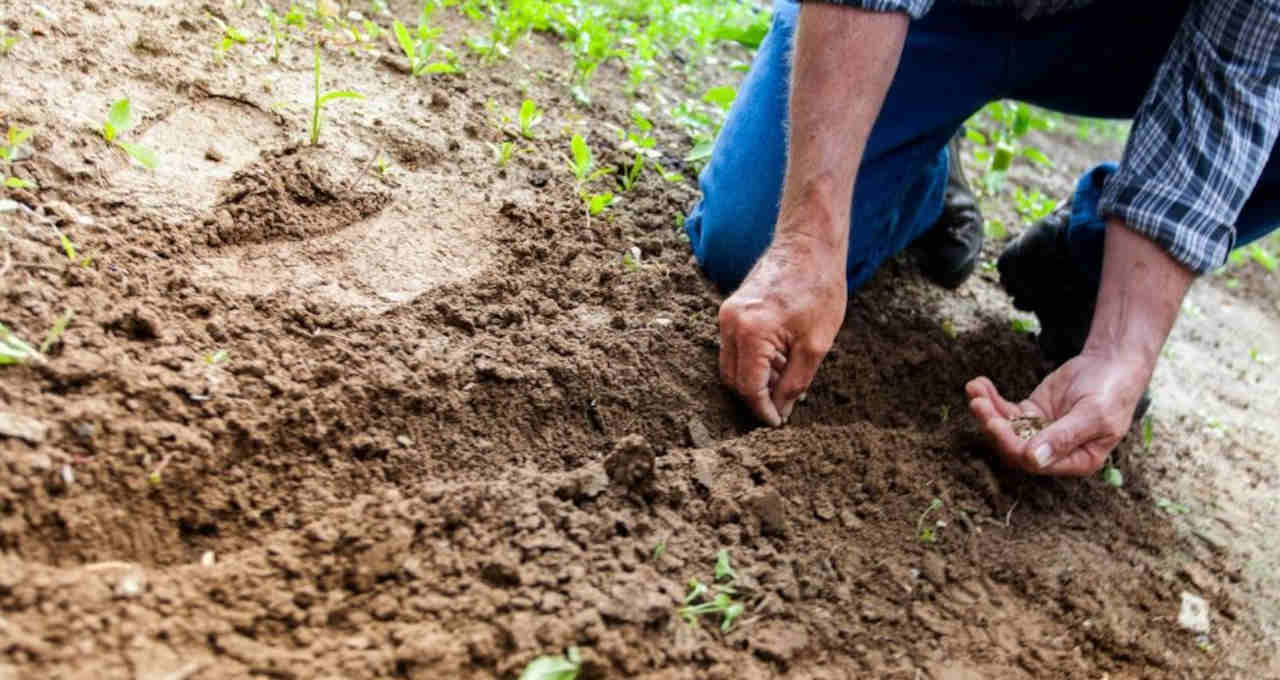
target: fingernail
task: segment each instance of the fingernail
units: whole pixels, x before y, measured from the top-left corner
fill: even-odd
[[[1039,446],[1035,451],[1033,455],[1038,465],[1042,468],[1046,466],[1051,462],[1052,456],[1052,449],[1049,444],[1045,443]]]
[[[781,415],[782,421],[784,424],[788,422],[794,408],[795,402],[791,402],[784,406]]]

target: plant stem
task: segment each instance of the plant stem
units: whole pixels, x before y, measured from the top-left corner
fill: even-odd
[[[318,142],[320,127],[320,111],[321,105],[320,98],[321,80],[320,76],[321,62],[319,43],[317,41],[313,43],[314,61],[314,92],[313,115],[311,129],[310,144],[315,146]]]

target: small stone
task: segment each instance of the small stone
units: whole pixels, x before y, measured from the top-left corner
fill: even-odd
[[[414,444],[414,440],[406,435],[400,435],[396,437],[397,443],[406,448],[410,447]]]
[[[75,478],[74,472],[69,464],[64,464],[61,470],[61,477],[64,484],[68,487],[74,484]]]
[[[817,518],[823,521],[831,521],[836,515],[836,510],[834,505],[829,499],[822,497],[815,497],[812,502],[814,514]]]
[[[34,453],[28,458],[28,462],[32,469],[41,472],[46,472],[53,469],[53,460],[47,453]]]
[[[214,162],[221,162],[226,158],[220,151],[210,146],[205,152],[205,159]]]
[[[1184,629],[1194,633],[1206,634],[1210,631],[1209,604],[1202,598],[1184,590],[1181,594],[1181,606],[1178,618],[1179,625]]]
[[[633,490],[642,490],[651,486],[655,475],[655,453],[642,435],[632,434],[619,439],[604,462],[604,468],[609,480]]]
[[[128,598],[135,598],[141,595],[145,588],[146,582],[145,573],[139,569],[131,569],[123,576],[117,585],[116,593],[119,597]]]
[[[687,428],[690,441],[695,448],[700,448],[705,449],[714,447],[715,441],[706,425],[698,417],[694,417],[689,420]]]
[[[216,565],[216,561],[215,553],[212,550],[203,552],[200,562],[203,567],[210,568]]]
[[[38,420],[17,414],[4,412],[0,412],[0,435],[22,439],[33,445],[37,445],[43,442],[47,434],[48,426]]]

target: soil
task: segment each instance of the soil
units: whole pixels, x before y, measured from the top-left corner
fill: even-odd
[[[963,383],[982,373],[1012,393],[1027,393],[1045,371],[1032,337],[1011,330],[1009,306],[987,271],[954,293],[930,288],[907,258],[892,262],[853,300],[835,349],[786,429],[760,429],[718,383],[716,309],[722,297],[699,275],[675,222],[695,198],[695,186],[648,174],[605,215],[587,219],[562,158],[569,130],[585,134],[602,163],[630,164],[617,142],[632,105],[614,64],[601,69],[589,107],[567,96],[570,61],[550,36],[521,42],[519,58],[487,65],[464,57],[465,74],[411,80],[394,67],[394,47],[326,52],[325,87],[359,89],[369,100],[329,104],[320,146],[305,145],[311,94],[310,50],[294,45],[277,65],[265,45],[239,45],[217,62],[210,51],[222,34],[210,13],[238,26],[261,25],[249,9],[150,2],[50,0],[57,23],[35,14],[5,20],[29,35],[0,60],[0,124],[34,128],[33,155],[12,168],[39,188],[7,193],[24,207],[0,216],[5,233],[0,322],[34,342],[69,308],[75,316],[43,364],[4,367],[0,405],[9,435],[0,437],[0,678],[513,677],[535,656],[580,647],[584,677],[741,678],[1277,678],[1277,550],[1271,537],[1278,493],[1275,371],[1236,353],[1243,342],[1280,357],[1274,278],[1231,289],[1199,284],[1157,376],[1156,438],[1149,450],[1134,436],[1116,454],[1126,485],[1037,479],[1000,467],[966,413]],[[730,553],[746,612],[726,634],[712,617],[690,626],[677,613],[693,577],[710,583],[718,550]],[[112,100],[127,94],[143,120],[126,138],[155,148],[161,165],[148,172],[102,142],[96,130]],[[1117,143],[1047,138],[1067,161],[1021,179],[1061,195],[1085,161],[1119,154]],[[500,169],[488,144],[515,138],[490,109],[514,112],[526,95],[549,112],[537,135]],[[1183,590],[1209,600],[1212,631],[1201,638],[1176,624]],[[659,118],[658,137],[672,169],[691,140]],[[463,17],[442,11],[447,37],[481,32]],[[936,498],[934,540],[922,542],[916,524]],[[651,98],[656,111],[682,94],[670,83]],[[721,62],[703,76],[726,83],[741,75]],[[89,260],[68,262],[54,226]],[[399,1],[391,9],[410,19],[418,9]]]

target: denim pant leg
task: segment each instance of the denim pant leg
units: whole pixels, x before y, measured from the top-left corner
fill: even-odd
[[[879,265],[933,225],[940,213],[947,172],[946,142],[965,119],[998,93],[1005,55],[997,38],[987,28],[1007,21],[991,10],[939,6],[925,19],[911,24],[900,66],[871,135],[856,182],[851,215],[848,280],[851,291],[869,279]],[[789,0],[774,3],[774,21],[743,84],[700,179],[702,198],[684,222],[696,257],[710,279],[724,290],[735,289],[770,243],[776,220],[785,169],[791,48],[800,6]]]

